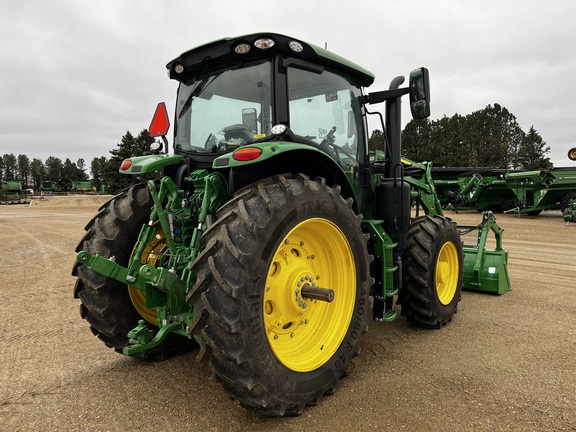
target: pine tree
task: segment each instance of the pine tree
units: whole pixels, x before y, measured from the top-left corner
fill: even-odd
[[[542,138],[532,125],[529,131],[522,142],[519,148],[520,148],[518,158],[519,164],[522,169],[531,170],[551,168],[553,164],[551,163],[550,159],[551,158],[544,156],[550,152],[550,147],[546,145]]]
[[[46,176],[44,180],[52,181],[56,182],[60,180],[62,176],[62,173],[64,166],[61,159],[51,156],[46,159],[45,165],[46,171]]]
[[[46,178],[46,171],[45,167],[43,163],[40,159],[34,158],[30,164],[30,169],[33,186],[34,190],[39,191],[41,184],[42,180]]]
[[[78,179],[79,181],[88,180],[88,176],[86,172],[86,164],[84,159],[83,158],[79,158],[76,163],[76,164],[78,171]]]
[[[18,163],[18,168],[19,178],[22,183],[23,188],[27,188],[30,178],[30,161],[28,156],[20,154],[17,159]]]
[[[17,164],[16,157],[12,154],[4,154],[3,158],[4,164],[4,177],[7,179],[16,180],[18,174],[17,171]]]
[[[430,143],[431,137],[432,123],[427,119],[423,120],[413,120],[408,123],[402,133],[402,138],[403,156],[418,162],[431,161],[434,156],[434,151]]]
[[[125,175],[119,173],[119,169],[123,160],[128,158],[152,154],[150,146],[154,139],[149,135],[148,129],[143,129],[136,138],[128,130],[122,138],[117,149],[109,151],[112,155],[108,162],[105,171],[106,183],[114,193],[116,193],[134,184],[159,177],[159,173],[152,173],[141,175]]]
[[[98,158],[94,158],[91,163],[91,166],[90,170],[92,177],[93,186],[99,191],[101,190],[101,186],[105,183],[105,174],[108,161],[104,156]]]
[[[386,153],[385,144],[385,137],[383,131],[379,130],[380,129],[375,129],[372,133],[369,139],[369,149],[370,151],[374,151],[378,150],[383,152]]]

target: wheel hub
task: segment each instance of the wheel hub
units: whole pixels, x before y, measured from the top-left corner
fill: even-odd
[[[446,242],[442,247],[438,256],[436,267],[436,287],[438,298],[442,304],[447,305],[453,300],[457,288],[458,282],[459,267],[458,254],[456,248],[452,242]]]
[[[348,241],[336,225],[325,219],[309,219],[297,225],[284,239],[273,255],[267,278],[263,302],[263,317],[269,343],[277,358],[290,369],[302,372],[315,369],[327,361],[336,350],[344,338],[353,309],[355,296],[355,282],[354,261]],[[330,289],[322,288],[318,284],[331,287]]]
[[[141,259],[141,264],[147,264],[153,267],[158,267],[164,259],[164,253],[168,247],[165,236],[158,222],[156,222],[156,232],[153,238],[149,244],[147,244]],[[158,326],[158,317],[156,307],[150,308],[146,308],[146,297],[145,292],[129,285],[128,286],[129,295],[135,308],[142,317],[148,322],[154,325]],[[136,250],[136,244],[129,259],[131,261]]]

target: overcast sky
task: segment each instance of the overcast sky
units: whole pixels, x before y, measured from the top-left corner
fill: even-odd
[[[368,91],[384,90],[394,76],[407,74],[414,68],[425,65],[430,71],[433,120],[457,114],[465,115],[495,103],[508,108],[526,133],[532,125],[551,148],[550,156],[555,166],[575,166],[566,154],[576,143],[576,2],[571,0],[490,0],[476,1],[454,0],[291,1],[183,0],[158,1],[148,0],[0,0],[0,154],[13,153],[44,160],[49,156],[76,161],[82,157],[88,165],[94,157],[109,156],[127,130],[135,134],[148,127],[157,103],[164,100],[171,112],[174,105],[176,82],[167,78],[165,64],[192,47],[224,37],[263,31],[282,33],[322,46],[361,65],[378,77]],[[408,103],[403,103],[403,125],[409,120]]]

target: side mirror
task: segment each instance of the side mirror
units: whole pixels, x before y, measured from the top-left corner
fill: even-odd
[[[242,124],[250,129],[251,132],[257,133],[257,113],[255,108],[246,108],[242,109]]]
[[[410,101],[410,107],[413,118],[417,120],[428,118],[430,115],[430,99],[429,76],[428,69],[422,67],[411,72],[409,77]]]

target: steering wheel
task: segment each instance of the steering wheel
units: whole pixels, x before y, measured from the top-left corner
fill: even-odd
[[[211,133],[210,132],[204,144],[204,148],[208,148],[210,143],[216,141],[216,137]]]
[[[324,138],[320,144],[321,147],[327,149],[329,145],[335,146],[334,145],[335,140],[334,135],[338,127],[334,126],[333,126],[326,136]]]
[[[328,153],[336,160],[341,160],[340,154],[343,154],[352,160],[356,160],[356,157],[352,155],[341,147],[335,144],[335,139],[334,135],[337,129],[334,125],[325,137],[320,144],[320,147],[324,149]]]

